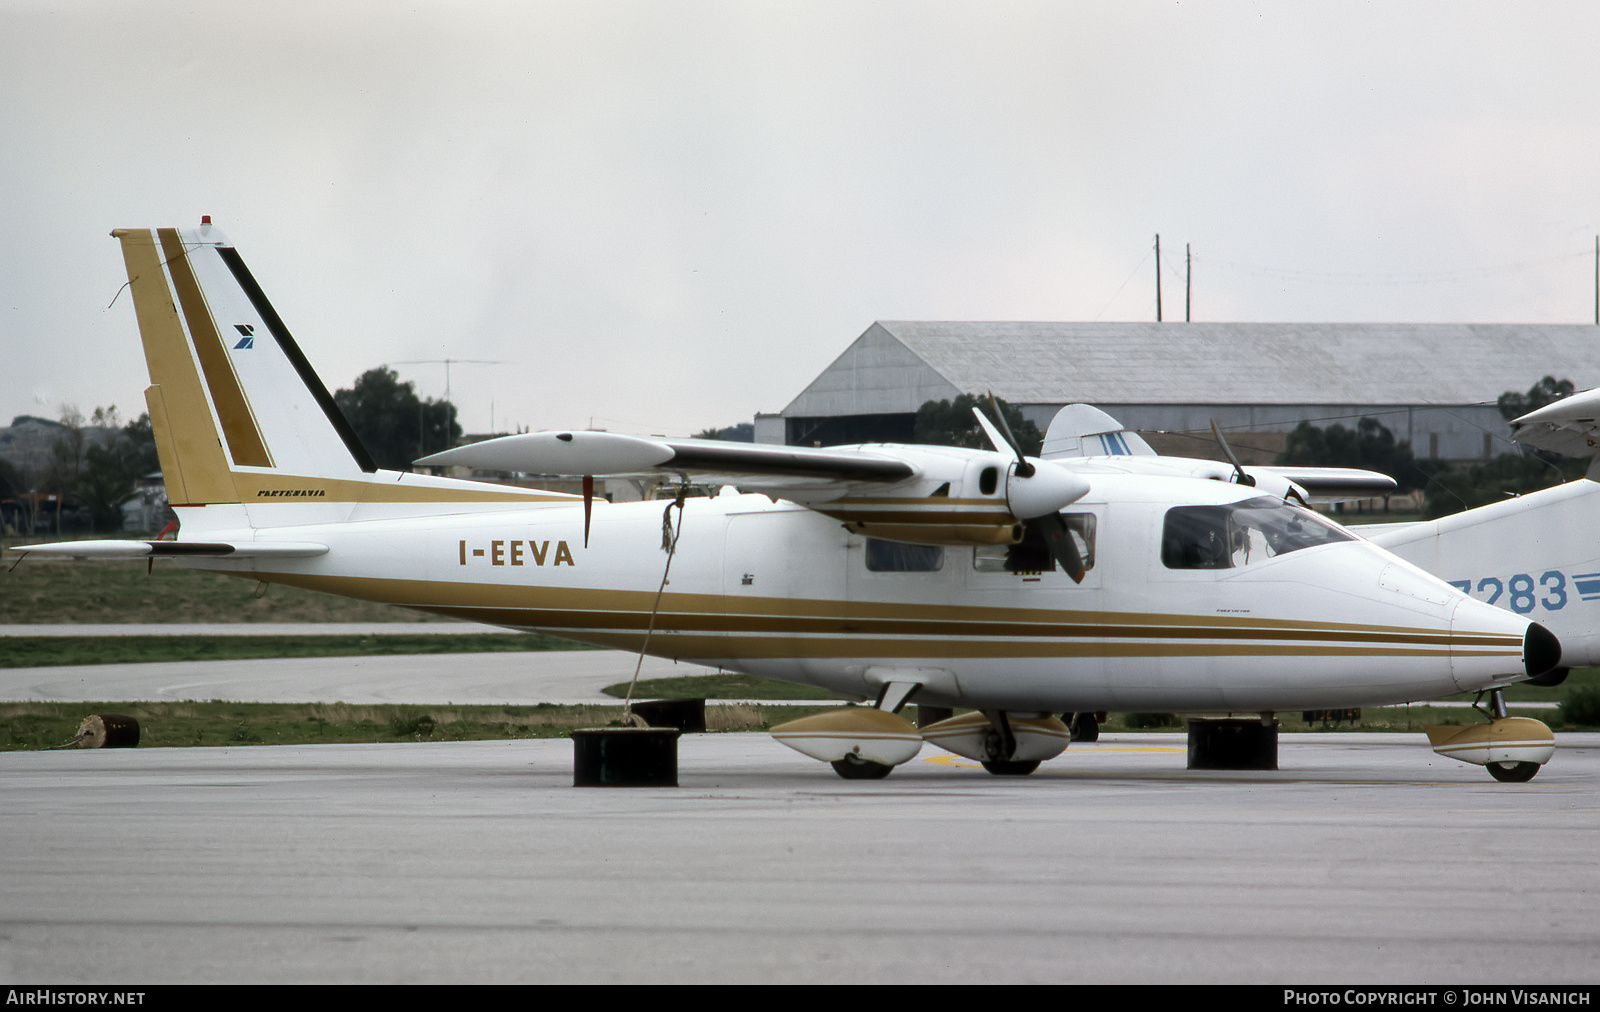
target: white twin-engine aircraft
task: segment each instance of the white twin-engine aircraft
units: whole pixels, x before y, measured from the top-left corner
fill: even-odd
[[[1070,731],[1055,714],[1154,711],[1247,716],[1238,726],[1273,727],[1273,711],[1378,706],[1471,691],[1491,692],[1495,713],[1435,747],[1508,779],[1527,779],[1550,757],[1554,738],[1541,722],[1505,717],[1500,687],[1560,670],[1562,645],[1538,622],[1469,594],[1395,554],[1303,507],[1313,498],[1367,497],[1394,487],[1384,475],[1339,469],[1249,467],[1161,456],[1096,408],[1068,406],[1050,427],[1041,459],[1023,456],[1009,434],[980,416],[994,451],[886,443],[811,449],[575,431],[513,435],[447,451],[419,462],[578,477],[655,475],[722,485],[718,496],[629,503],[376,468],[231,244],[207,222],[197,229],[118,229],[151,378],[146,395],[170,502],[182,521],[177,541],[88,541],[19,548],[82,557],[177,557],[178,565],[318,590],[815,686],[876,706],[846,707],[775,728],[774,737],[852,777],[880,777],[930,743],[976,760],[995,774],[1025,774],[1067,747]],[[1567,573],[1553,560],[1534,586],[1510,594],[1578,597],[1600,574]],[[976,711],[918,728],[898,714],[905,703]],[[1451,546],[1444,522],[1414,530],[1411,545]],[[1508,554],[1491,575],[1505,581],[1518,546],[1500,544]],[[1573,632],[1591,654],[1600,648],[1587,623]]]

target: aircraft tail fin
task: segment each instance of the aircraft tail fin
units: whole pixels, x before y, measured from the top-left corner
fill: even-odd
[[[1104,411],[1085,404],[1069,404],[1059,410],[1048,426],[1041,454],[1042,459],[1053,459],[1095,456],[1150,456],[1156,453],[1141,436],[1130,430]]]
[[[116,229],[111,233],[121,244],[150,376],[146,398],[169,499],[173,507],[298,502],[477,502],[566,497],[487,484],[379,470],[231,243],[206,219],[199,228]]]

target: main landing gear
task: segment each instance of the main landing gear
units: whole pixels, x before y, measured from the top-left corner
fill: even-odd
[[[965,757],[979,761],[985,770],[996,776],[1025,776],[1032,773],[1044,761],[1060,754],[1067,746],[1072,737],[1065,724],[1051,714],[1010,713],[997,710],[964,714],[926,727],[922,732],[926,741]]]
[[[1548,726],[1535,719],[1508,717],[1502,690],[1489,690],[1489,710],[1480,707],[1482,693],[1473,708],[1488,719],[1488,723],[1463,727],[1452,725],[1436,725],[1423,728],[1435,752],[1441,755],[1486,767],[1491,776],[1499,782],[1518,783],[1528,782],[1553,755],[1554,736]]]
[[[1069,730],[1073,742],[1094,742],[1098,740],[1100,725],[1106,718],[1107,714],[1100,712],[1063,713],[1062,718]]]
[[[1065,723],[1048,713],[976,712],[940,719],[920,729],[897,713],[919,686],[915,683],[887,683],[875,708],[850,707],[792,721],[772,728],[773,738],[809,756],[830,763],[840,777],[853,780],[878,779],[916,755],[925,741],[981,763],[984,769],[996,776],[1027,776],[1043,762],[1063,752],[1072,736]]]
[[[841,778],[853,780],[872,780],[886,778],[894,766],[862,758],[857,754],[852,753],[831,762],[832,767]]]

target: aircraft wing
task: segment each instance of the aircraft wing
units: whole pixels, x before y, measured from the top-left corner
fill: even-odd
[[[1520,443],[1537,448],[1579,458],[1593,456],[1600,445],[1600,387],[1580,392],[1521,416],[1511,422],[1512,438]]]
[[[574,431],[529,433],[496,438],[427,456],[415,462],[425,466],[456,466],[551,475],[599,475],[682,474],[701,480],[733,483],[752,478],[798,479],[800,483],[895,483],[915,476],[918,470],[909,463],[889,454],[849,448],[820,449],[699,439],[646,438],[606,432]]]
[[[1379,497],[1392,493],[1398,485],[1392,477],[1378,472],[1354,468],[1299,466],[1247,466],[1243,467],[1247,474],[1258,475],[1266,474],[1284,478],[1306,490],[1314,501],[1328,502]]]
[[[1047,459],[1090,458],[1114,459],[1124,469],[1169,471],[1187,467],[1193,476],[1231,481],[1232,472],[1228,465],[1206,459],[1158,456],[1145,440],[1100,409],[1084,404],[1068,404],[1059,410],[1047,428],[1042,456]],[[1397,482],[1382,473],[1354,468],[1298,466],[1266,466],[1242,465],[1242,470],[1278,494],[1288,491],[1289,485],[1297,486],[1296,496],[1303,490],[1305,500],[1326,503],[1377,497],[1393,493]]]
[[[70,556],[74,558],[127,559],[178,557],[245,558],[307,558],[327,554],[327,545],[297,542],[256,543],[252,542],[206,542],[119,540],[85,540],[81,541],[14,546],[10,549],[15,552]]]

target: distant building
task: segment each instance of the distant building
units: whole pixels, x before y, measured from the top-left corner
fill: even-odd
[[[1078,402],[1095,405],[1147,436],[1160,451],[1201,455],[1210,444],[1210,420],[1258,451],[1269,457],[1299,422],[1353,427],[1361,417],[1374,417],[1423,457],[1478,461],[1513,448],[1495,400],[1506,391],[1524,392],[1546,375],[1572,380],[1578,389],[1600,385],[1600,328],[1593,325],[1177,323],[879,322],[872,325],[778,415],[757,416],[757,441],[809,445],[911,440],[915,412],[923,402],[988,391],[1018,406],[1043,430],[1061,405]]]

